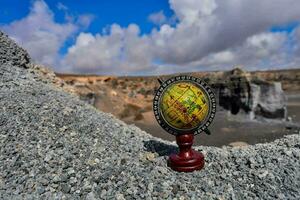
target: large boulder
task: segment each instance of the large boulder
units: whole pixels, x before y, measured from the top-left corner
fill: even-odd
[[[270,83],[266,82],[266,83],[257,84],[253,83],[250,84],[251,88],[252,96],[252,103],[251,110],[254,114],[256,116],[261,116],[266,118],[279,119],[286,119],[287,115],[287,99],[282,89],[281,84],[280,82],[276,82]]]
[[[258,117],[262,117],[274,119],[285,119],[287,115],[287,99],[281,87],[281,82],[270,82],[253,77],[248,73],[238,68],[237,68],[229,72],[225,73],[224,72],[224,76],[216,89],[218,92],[219,104],[224,108],[231,111],[232,114],[237,114],[240,112],[247,113],[251,119]]]

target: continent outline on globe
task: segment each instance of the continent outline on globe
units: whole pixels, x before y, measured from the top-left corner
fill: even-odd
[[[163,129],[172,134],[176,136],[177,135],[188,133],[198,134],[206,130],[213,120],[215,116],[216,112],[216,99],[214,94],[212,90],[208,84],[199,78],[187,75],[181,75],[172,77],[163,82],[158,89],[154,97],[153,106],[154,114],[157,121]],[[183,119],[189,119],[190,121],[187,125],[192,126],[189,128],[188,126],[183,128],[176,127],[176,123],[169,122],[170,120],[170,113],[166,114],[162,112],[165,111],[166,106],[164,105],[164,109],[161,108],[161,102],[164,101],[164,103],[169,102],[165,100],[164,95],[173,86],[180,87],[181,84],[186,87],[189,86],[182,95],[185,95],[187,91],[193,93],[193,90],[201,91],[203,94],[199,95],[192,103],[190,99],[190,95],[185,101],[189,101],[189,108],[183,107],[182,102],[177,101],[177,99],[173,101],[175,105],[176,109],[187,112],[188,108],[190,116],[187,116],[183,113],[179,114],[181,112],[174,111],[174,107],[172,112],[178,114],[179,123],[182,119],[184,115],[186,117]],[[207,112],[202,115],[195,116],[197,111],[198,108],[198,112]],[[208,101],[203,104],[199,103],[202,101]],[[204,105],[204,109],[202,109],[201,105]],[[190,105],[194,106],[191,110]],[[193,117],[191,121],[191,119],[191,115]]]

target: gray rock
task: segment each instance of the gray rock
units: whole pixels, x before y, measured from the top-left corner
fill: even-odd
[[[61,188],[62,192],[67,193],[69,193],[71,188],[71,186],[65,183],[61,185]]]
[[[39,195],[43,194],[45,192],[45,188],[43,187],[38,187],[36,190]]]
[[[86,200],[95,200],[98,198],[96,198],[94,193],[92,192],[91,192],[87,194]]]
[[[252,101],[252,106],[251,110],[254,111],[255,115],[260,116],[267,118],[278,119],[286,119],[287,117],[287,98],[282,89],[281,83],[279,82],[275,82],[273,83],[266,83],[258,85],[257,85],[253,83],[251,84],[253,100]]]
[[[215,89],[218,97],[220,106],[221,106],[227,110],[230,110],[232,114],[244,113],[248,114],[249,118],[253,119],[259,117],[269,118],[274,119],[287,119],[287,98],[282,89],[280,82],[269,82],[252,77],[250,74],[238,68],[231,71],[224,74],[223,82],[216,85]]]

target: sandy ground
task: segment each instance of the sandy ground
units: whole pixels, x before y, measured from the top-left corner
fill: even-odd
[[[292,117],[294,124],[288,124],[284,122],[268,120],[260,121],[254,121],[242,119],[244,117],[228,115],[228,112],[220,109],[218,110],[217,115],[213,123],[210,127],[211,135],[202,134],[196,135],[194,143],[195,145],[216,146],[231,145],[235,146],[240,145],[252,144],[269,142],[288,134],[292,134],[300,130],[300,93],[296,93],[288,94],[288,116]],[[171,141],[175,141],[175,137],[164,131],[157,123],[152,112],[144,113],[144,119],[136,122],[130,119],[124,119],[125,123],[134,124],[154,136]]]

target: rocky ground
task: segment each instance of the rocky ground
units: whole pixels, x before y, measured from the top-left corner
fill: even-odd
[[[267,144],[260,144],[239,148],[194,147],[205,154],[206,165],[203,170],[191,173],[178,173],[171,170],[166,166],[167,154],[176,151],[176,147],[169,143],[153,137],[134,126],[129,126],[110,115],[99,111],[81,101],[75,96],[68,94],[53,84],[53,80],[41,75],[40,70],[33,67],[26,52],[17,46],[0,32],[0,181],[0,199],[300,199],[300,134],[294,134]]]

